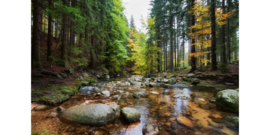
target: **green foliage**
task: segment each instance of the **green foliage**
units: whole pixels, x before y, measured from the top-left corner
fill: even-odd
[[[90,83],[89,84],[95,83],[97,81],[95,80],[91,77],[89,77],[84,80]]]
[[[161,51],[160,50],[160,49],[155,42],[154,44],[153,37],[155,32],[154,25],[155,18],[148,18],[147,23],[143,22],[143,20],[142,19],[142,23],[147,30],[148,30],[147,34],[145,34],[141,32],[137,32],[137,30],[136,29],[132,29],[130,32],[130,36],[128,42],[128,47],[131,48],[131,54],[132,54],[131,58],[127,59],[134,62],[134,66],[132,68],[136,74],[144,74],[147,72],[155,72],[158,70],[156,69],[157,63],[155,62],[157,58],[157,52]]]

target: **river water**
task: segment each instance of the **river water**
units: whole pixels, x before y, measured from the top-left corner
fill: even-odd
[[[71,97],[71,99],[61,104],[62,107],[67,108],[84,103],[94,102],[99,103],[116,102],[119,106],[119,108],[128,107],[136,108],[141,114],[140,122],[128,124],[119,117],[120,113],[118,111],[116,121],[112,124],[100,127],[96,127],[74,123],[65,123],[60,121],[57,117],[53,118],[46,118],[47,115],[52,112],[56,112],[57,107],[53,107],[43,111],[31,111],[31,127],[32,133],[37,132],[41,134],[52,134],[74,135],[81,134],[100,135],[104,134],[119,135],[143,135],[142,129],[144,125],[149,124],[158,128],[159,135],[221,135],[223,134],[236,135],[240,134],[238,128],[232,127],[219,119],[226,116],[237,116],[237,114],[220,111],[216,108],[214,103],[209,103],[209,108],[203,108],[199,107],[199,99],[203,99],[207,101],[214,100],[214,96],[217,91],[214,87],[192,87],[182,84],[173,84],[168,88],[164,88],[162,83],[156,83],[157,87],[141,87],[140,83],[133,85],[129,85],[128,78],[114,78],[116,79],[105,80],[88,87],[87,90],[82,87],[79,93]],[[97,88],[101,90],[110,90],[110,97],[96,95],[90,90],[93,88]],[[147,98],[134,99],[132,93],[137,91],[145,91]],[[120,99],[110,99],[115,95],[119,95]],[[176,119],[180,117],[185,119],[181,123]],[[120,96],[127,92],[128,92],[130,96]],[[181,98],[175,98],[174,95],[181,95]]]

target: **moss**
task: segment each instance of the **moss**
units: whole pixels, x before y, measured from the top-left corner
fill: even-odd
[[[58,94],[49,94],[44,96],[40,98],[40,102],[44,102],[52,104],[59,103],[63,102],[64,101],[69,99],[69,95],[65,94],[61,94],[57,93]]]
[[[225,98],[223,98],[223,93],[219,92],[218,92],[216,96],[216,102],[217,108],[221,110],[226,111],[237,113],[239,113],[239,99],[238,99],[231,95],[229,96],[233,101],[233,103],[227,102]]]
[[[90,86],[92,83],[98,82],[91,77],[88,77],[84,80],[88,82],[89,82]]]

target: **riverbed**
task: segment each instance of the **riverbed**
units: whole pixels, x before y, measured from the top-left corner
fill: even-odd
[[[58,117],[46,118],[46,116],[52,112],[56,112],[57,106],[48,108],[41,111],[31,111],[31,126],[32,134],[36,133],[48,135],[54,134],[73,135],[81,134],[100,135],[106,134],[115,135],[143,135],[143,126],[147,124],[151,125],[158,130],[159,135],[219,135],[221,134],[238,135],[240,130],[236,127],[232,126],[221,119],[226,116],[239,116],[234,113],[224,112],[217,109],[214,102],[208,102],[208,107],[203,107],[199,105],[199,100],[210,101],[215,101],[215,95],[218,91],[213,87],[192,86],[179,83],[164,87],[164,83],[160,82],[154,82],[156,85],[152,87],[141,87],[141,80],[132,85],[128,80],[132,78],[113,78],[115,79],[103,80],[90,86],[85,86],[89,88],[81,87],[78,93],[73,96],[67,101],[61,104],[62,108],[67,108],[81,104],[104,103],[114,102],[118,105],[120,109],[124,107],[131,107],[136,109],[141,113],[140,122],[129,124],[122,120],[120,116],[119,110],[116,115],[117,117],[115,121],[111,124],[103,126],[94,126],[84,125],[77,123],[66,123],[59,120]],[[142,97],[138,99],[133,97],[133,93],[139,91],[144,91],[148,97]],[[108,95],[101,95],[91,92],[95,88],[103,91],[107,90],[111,93]],[[32,103],[32,107],[39,105]],[[116,95],[120,98],[111,98]]]

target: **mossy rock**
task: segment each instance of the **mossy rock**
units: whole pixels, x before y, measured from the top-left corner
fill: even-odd
[[[59,93],[55,94],[50,94],[44,95],[44,96],[40,98],[40,102],[44,102],[48,104],[56,104],[61,103],[69,99],[71,97],[67,94],[62,94]]]
[[[231,89],[226,89],[228,90],[223,90],[218,92],[216,95],[216,105],[218,109],[229,112],[238,113],[239,111],[239,92],[235,90]]]

